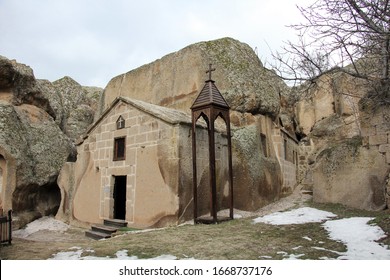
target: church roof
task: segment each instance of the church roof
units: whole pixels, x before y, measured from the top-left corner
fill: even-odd
[[[120,96],[115,99],[111,104],[102,114],[98,120],[86,131],[88,135],[105,117],[115,106],[117,103],[122,102],[130,105],[142,111],[166,122],[172,124],[191,124],[191,117],[185,113],[181,111],[152,104],[147,102],[142,101],[126,97]]]
[[[214,105],[229,109],[229,106],[216,86],[214,81],[210,79],[205,82],[205,84],[203,88],[194,102],[191,108],[192,109],[200,108],[201,107],[205,106]]]

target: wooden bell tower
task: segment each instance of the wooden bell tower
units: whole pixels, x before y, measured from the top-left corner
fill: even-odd
[[[226,101],[220,93],[211,77],[212,71],[215,71],[210,63],[209,68],[206,72],[209,76],[203,88],[194,102],[191,108],[192,114],[192,145],[193,167],[193,190],[194,212],[194,223],[216,223],[228,220],[233,219],[233,184],[232,161],[231,142],[230,119],[229,112],[230,108]],[[197,165],[196,130],[196,123],[200,117],[203,117],[207,123],[209,144],[209,169],[211,201],[210,204],[210,217],[206,217],[198,218],[198,205],[197,182]],[[216,173],[215,144],[215,121],[219,116],[224,120],[226,124],[228,147],[228,155],[229,207],[230,210],[229,217],[217,217],[217,198]]]

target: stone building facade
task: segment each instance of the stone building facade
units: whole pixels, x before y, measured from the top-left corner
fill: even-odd
[[[62,194],[62,201],[57,217],[63,220],[79,221],[89,223],[100,223],[105,219],[117,219],[126,220],[131,227],[142,228],[163,226],[182,222],[192,217],[192,210],[190,206],[192,199],[192,180],[191,135],[191,119],[185,113],[136,100],[121,97],[116,99],[100,118],[89,130],[85,137],[78,145],[78,157],[76,162],[68,162],[62,170],[58,181]],[[207,175],[205,161],[208,151],[204,149],[199,149],[200,191],[200,211],[205,215],[208,208],[208,193],[202,183],[207,180]],[[217,177],[221,187],[226,185],[226,169],[220,157],[226,154],[226,136],[216,132],[217,162],[218,168]],[[198,133],[200,145],[207,137],[207,131],[200,124]],[[224,188],[218,189],[220,199],[218,207],[223,208]]]

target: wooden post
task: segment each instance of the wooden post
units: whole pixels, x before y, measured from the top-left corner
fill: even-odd
[[[12,210],[9,210],[8,213],[8,236],[9,234],[8,239],[8,244],[11,244],[12,238]]]

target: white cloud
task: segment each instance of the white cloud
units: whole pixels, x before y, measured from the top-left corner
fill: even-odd
[[[112,77],[159,58],[193,43],[229,36],[258,48],[260,58],[265,59],[269,57],[268,43],[273,49],[279,47],[283,40],[290,36],[284,26],[294,20],[298,15],[294,2],[308,3],[314,0],[297,0],[261,1],[253,0],[241,1],[237,0],[189,1],[169,0],[165,1],[149,0],[145,1],[107,0],[60,0],[56,1],[44,0],[1,0],[0,5],[0,54],[31,66],[38,78],[57,79],[67,74],[82,84],[95,84],[103,87]]]

